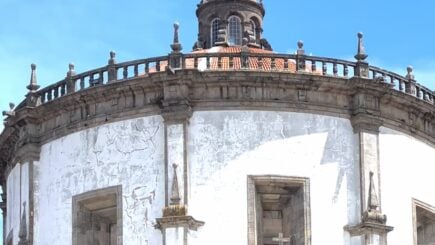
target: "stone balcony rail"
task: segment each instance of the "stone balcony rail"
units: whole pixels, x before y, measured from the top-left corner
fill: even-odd
[[[433,105],[435,104],[435,92],[416,82],[412,73],[412,68],[408,66],[408,74],[405,76],[373,66],[361,61],[353,62],[339,59],[293,54],[259,53],[243,52],[237,53],[172,53],[167,56],[163,56],[118,63],[114,61],[115,55],[112,51],[108,66],[106,66],[75,75],[74,66],[70,64],[70,69],[65,79],[34,92],[39,105],[52,101],[71,93],[85,90],[91,87],[143,77],[154,73],[180,70],[185,69],[196,69],[204,72],[223,71],[260,71],[269,72],[304,73],[316,76],[327,76],[341,78],[349,78],[353,76],[358,76],[378,82],[389,83],[391,88],[410,95]],[[359,75],[357,71],[359,66],[366,66],[367,71],[366,75]]]

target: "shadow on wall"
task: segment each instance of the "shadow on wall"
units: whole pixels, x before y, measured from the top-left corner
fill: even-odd
[[[210,113],[197,111],[191,121],[191,126],[193,130],[189,130],[191,140],[189,146],[191,152],[200,152],[204,154],[195,154],[193,162],[209,162],[215,171],[225,168],[228,163],[244,154],[268,142],[302,136],[323,133],[328,135],[320,165],[331,164],[338,164],[339,172],[332,202],[336,202],[343,183],[346,178],[347,189],[355,190],[358,186],[358,171],[354,166],[357,154],[356,141],[350,122],[346,119],[310,114],[278,112],[260,112],[223,111]],[[348,205],[354,209],[350,214],[351,218],[359,208],[353,203]],[[200,171],[202,175],[207,175],[211,172],[204,167]]]
[[[332,202],[337,203],[340,191],[343,187],[344,180],[346,180],[347,190],[359,190],[359,171],[357,163],[358,149],[357,137],[353,134],[346,133],[341,129],[346,126],[339,122],[337,124],[330,128],[325,146],[324,152],[321,163],[322,165],[335,163],[338,164],[338,172],[335,190]],[[348,201],[347,205],[348,217],[348,222],[357,223],[356,217],[359,217],[360,204],[357,202],[353,202],[350,200],[359,200],[358,192],[355,192],[353,198],[347,198]]]

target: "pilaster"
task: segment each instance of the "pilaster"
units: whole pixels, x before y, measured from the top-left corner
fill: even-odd
[[[187,147],[188,125],[192,112],[188,96],[189,90],[190,82],[181,79],[173,72],[174,80],[164,82],[163,86],[164,96],[162,103],[162,117],[164,118],[165,132],[165,208],[163,209],[161,218],[156,219],[156,228],[161,230],[163,238],[163,245],[188,245],[188,231],[195,230],[204,225],[204,222],[199,221],[188,214],[188,201],[189,185],[188,181],[189,166],[187,160]],[[177,43],[176,37],[173,43]],[[174,26],[176,30],[179,28]],[[177,35],[177,30],[174,34]]]
[[[6,232],[6,225],[7,207],[7,196],[6,181],[2,179],[2,176],[0,176],[0,180],[1,179],[3,180],[0,182],[2,190],[0,206],[0,209],[2,213],[2,221],[3,228],[1,232],[2,232],[4,241],[7,235]],[[6,244],[5,240],[4,243],[5,244]]]
[[[28,199],[28,204],[24,205],[22,211],[22,215],[27,217],[28,222],[24,222],[26,223],[22,226],[26,226],[27,237],[24,244],[33,245],[34,227],[34,186],[35,166],[39,162],[40,152],[40,147],[36,144],[31,143],[24,145],[19,149],[18,149],[14,158],[16,162],[19,162],[27,164],[28,177],[27,175],[28,180],[24,181],[23,179],[23,183],[28,183],[28,193],[27,191]],[[25,175],[21,177],[26,177]]]
[[[387,233],[393,230],[394,228],[386,225],[387,217],[382,213],[380,176],[379,143],[379,129],[383,122],[380,118],[379,95],[373,93],[366,89],[360,89],[353,97],[353,109],[351,121],[358,140],[358,146],[360,178],[361,223],[354,225],[349,225],[343,228],[349,232],[351,236],[361,236],[363,245],[387,245]],[[354,78],[359,82],[364,82],[362,78]]]

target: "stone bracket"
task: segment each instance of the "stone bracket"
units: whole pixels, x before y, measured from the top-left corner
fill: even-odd
[[[184,227],[194,231],[198,230],[198,228],[203,226],[206,223],[195,219],[191,216],[168,216],[170,217],[165,217],[156,219],[157,224],[156,222],[155,228],[160,230],[162,231],[168,228],[180,227]]]
[[[362,223],[355,225],[348,225],[344,227],[344,230],[350,233],[351,236],[359,236],[367,234],[371,234],[375,233],[380,234],[385,234],[394,230],[394,227],[388,226],[386,225],[373,222],[362,222]]]

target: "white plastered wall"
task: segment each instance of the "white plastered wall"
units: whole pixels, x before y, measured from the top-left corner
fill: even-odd
[[[191,232],[189,245],[216,244],[247,244],[247,175],[278,175],[310,178],[311,192],[311,222],[312,244],[357,244],[356,238],[351,240],[343,229],[345,225],[358,223],[360,211],[359,190],[359,176],[356,138],[349,120],[318,115],[296,113],[249,111],[220,111],[216,112],[195,112],[190,122],[189,133],[190,194],[189,211],[195,218],[207,222],[198,232]]]
[[[122,184],[123,214],[123,244],[137,244],[141,245],[152,244],[161,244],[161,232],[153,227],[155,219],[161,216],[161,211],[164,206],[164,131],[162,119],[159,115],[113,123],[75,133],[43,145],[41,151],[40,161],[35,164],[35,245],[55,244],[60,245],[70,245],[72,241],[72,196],[89,191]]]
[[[381,180],[382,202],[382,212],[388,216],[388,225],[393,226],[394,230],[388,234],[388,244],[414,244],[413,237],[413,216],[412,199],[414,198],[429,204],[435,207],[435,180],[434,176],[435,172],[435,148],[414,138],[398,132],[385,128],[381,128],[380,141],[380,158]]]

